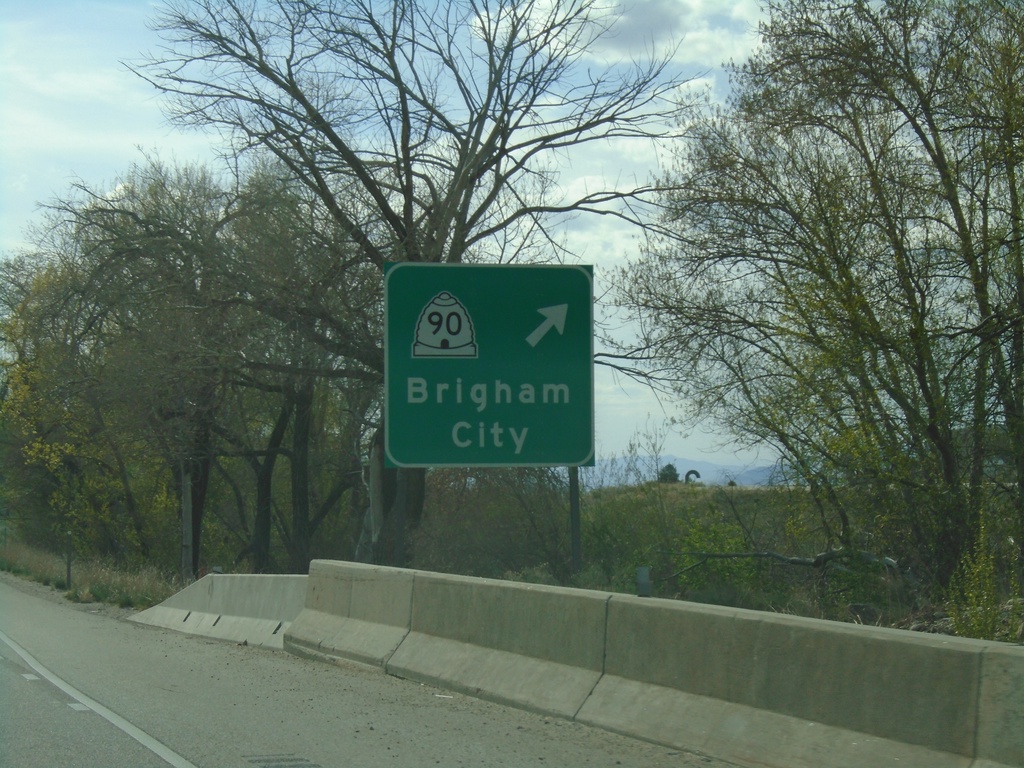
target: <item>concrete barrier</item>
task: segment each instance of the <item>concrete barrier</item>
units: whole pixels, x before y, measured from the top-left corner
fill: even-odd
[[[602,673],[607,594],[420,572],[414,573],[410,632],[386,664],[388,674],[463,691],[475,696],[572,719],[599,680]]]
[[[309,583],[304,607],[285,635],[284,648],[291,653],[324,660],[343,659],[384,667],[409,632],[414,572],[352,563],[339,563],[331,561],[313,561],[310,566]]]
[[[1024,647],[992,644],[981,650],[980,690],[977,708],[977,753],[979,758],[973,768],[997,768],[1002,765],[1024,767]]]
[[[285,648],[309,655],[373,663],[392,674],[563,717],[682,749],[695,749],[742,764],[786,768],[847,768],[894,765],[934,768],[1007,768],[1024,766],[1024,648],[1020,647],[695,604],[315,560],[312,566],[305,607],[285,634]]]
[[[303,608],[307,590],[308,575],[258,575],[210,574],[195,582],[158,605],[130,617],[132,621],[223,640],[281,649],[287,628]]]
[[[615,596],[610,602],[604,675],[577,717],[580,721],[655,741],[671,741],[748,764],[848,768],[879,765],[970,766],[978,741],[977,724],[981,653],[989,646],[961,639],[678,602]],[[1024,654],[1018,654],[1017,663],[1024,665]]]
[[[331,661],[341,659],[379,666],[392,675],[454,689],[527,709],[572,718],[601,677],[607,595],[349,563],[313,561],[305,607],[285,634],[284,649],[299,655]]]

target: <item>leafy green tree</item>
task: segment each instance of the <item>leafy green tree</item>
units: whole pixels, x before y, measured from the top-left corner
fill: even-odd
[[[132,478],[155,457],[138,446],[138,431],[126,428],[126,412],[113,413],[109,408],[109,382],[104,371],[120,374],[120,357],[102,333],[91,332],[103,325],[101,305],[75,299],[74,289],[82,274],[73,261],[74,245],[57,229],[51,230],[52,244],[63,250],[20,261],[16,282],[19,300],[5,307],[4,336],[7,347],[3,417],[8,480],[21,483],[7,490],[19,495],[19,508],[26,512],[35,543],[63,547],[65,532],[73,532],[82,547],[122,560],[149,556],[155,541],[147,521],[154,505],[141,504]]]
[[[658,473],[658,481],[662,483],[675,483],[679,481],[679,474],[675,465],[669,463],[664,465]]]
[[[733,72],[734,98],[693,123],[688,144],[673,175],[674,192],[666,198],[673,235],[658,242],[621,279],[621,298],[642,320],[654,360],[701,417],[712,417],[746,444],[768,444],[779,452],[792,479],[808,486],[819,506],[822,541],[829,547],[885,547],[920,574],[945,587],[978,532],[979,511],[987,495],[997,496],[1020,548],[1024,523],[1020,481],[1024,479],[1024,324],[1024,247],[1021,204],[1024,11],[1014,2],[797,0],[769,3],[759,51]]]
[[[101,196],[79,186],[79,197],[54,205],[49,232],[39,245],[41,256],[31,289],[9,317],[14,379],[33,395],[34,411],[54,426],[41,433],[26,395],[5,400],[5,410],[22,424],[21,433],[30,438],[23,452],[28,462],[41,461],[52,473],[61,472],[66,504],[87,504],[90,523],[105,528],[105,541],[93,542],[100,552],[133,550],[146,558],[154,540],[167,540],[167,530],[147,528],[143,509],[167,512],[166,501],[152,502],[187,492],[197,522],[192,528],[193,573],[198,570],[202,525],[214,461],[214,432],[225,366],[237,347],[237,325],[228,320],[225,299],[230,289],[220,277],[223,243],[216,236],[224,221],[225,197],[208,176],[194,168],[171,173],[156,163],[127,175],[113,193]],[[171,484],[153,477],[166,467],[175,479]],[[131,521],[130,527],[116,524],[117,510]],[[147,487],[148,504],[141,501],[141,487]]]
[[[59,516],[42,527],[54,531],[75,521],[95,551],[148,557],[160,541],[165,562],[179,556],[182,500],[192,503],[191,573],[199,572],[204,531],[216,533],[218,560],[229,540],[260,571],[271,568],[274,538],[287,553],[287,568],[305,572],[319,532],[361,485],[361,457],[376,376],[349,359],[347,367],[312,334],[332,335],[349,322],[357,329],[353,303],[337,299],[359,283],[333,288],[346,277],[322,246],[331,233],[300,196],[268,168],[257,168],[231,189],[199,168],[171,169],[152,162],[127,174],[110,194],[99,194],[80,186],[78,197],[55,205],[53,223],[36,259],[8,265],[3,329],[10,357],[4,412],[10,466],[36,467],[48,480],[42,487]],[[320,321],[303,325],[298,319],[315,315]],[[281,456],[288,460],[287,474],[278,469]],[[373,293],[357,300],[374,304]]]

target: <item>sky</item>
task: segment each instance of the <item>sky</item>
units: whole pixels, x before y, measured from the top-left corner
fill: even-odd
[[[17,252],[32,243],[31,228],[43,222],[42,204],[67,194],[75,181],[100,190],[149,155],[170,163],[215,162],[219,139],[194,131],[185,132],[167,122],[158,93],[124,65],[160,48],[161,39],[147,27],[161,3],[140,0],[5,0],[0,5],[0,160],[0,256]],[[624,0],[603,52],[610,56],[636,51],[638,46],[678,44],[677,59],[695,73],[696,83],[713,89],[717,98],[725,96],[720,64],[729,60],[741,61],[754,47],[760,14],[757,0]],[[685,404],[659,400],[648,388],[598,365],[594,376],[597,458],[609,458],[622,454],[632,439],[659,447],[661,455],[741,466],[770,463],[770,458],[724,448],[722,438],[701,429],[681,432],[667,425],[673,415],[685,416]],[[637,250],[636,235],[616,229],[603,217],[572,232],[570,241],[585,263],[594,263],[597,295],[608,289],[602,278]],[[569,169],[563,176],[564,184],[583,184],[589,176],[622,173],[614,156],[605,156],[587,168]]]

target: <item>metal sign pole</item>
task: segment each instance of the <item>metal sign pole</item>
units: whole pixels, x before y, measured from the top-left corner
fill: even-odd
[[[579,466],[569,466],[570,531],[571,545],[571,570],[573,575],[577,575],[581,570],[582,566],[581,539],[581,527],[580,514],[581,510],[579,480]]]

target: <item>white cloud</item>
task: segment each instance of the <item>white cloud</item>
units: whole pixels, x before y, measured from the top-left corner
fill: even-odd
[[[0,78],[5,85],[0,93],[0,164],[3,170],[0,192],[0,251],[11,251],[28,246],[22,235],[28,224],[38,220],[37,205],[68,192],[69,183],[79,178],[94,186],[107,183],[141,159],[139,149],[174,154],[184,160],[213,158],[209,139],[197,134],[186,134],[172,129],[164,118],[154,89],[128,71],[122,62],[137,59],[158,40],[147,28],[149,4],[125,0],[89,1],[69,3],[50,0],[28,2],[7,2],[0,25]]]
[[[714,68],[730,60],[740,61],[751,53],[757,41],[756,31],[761,15],[756,0],[733,0],[726,2],[719,0],[622,0],[610,11],[617,16],[608,35],[600,42],[600,55],[605,57],[618,56],[627,58],[640,57],[653,50],[662,54],[675,50],[675,62],[702,70]]]

